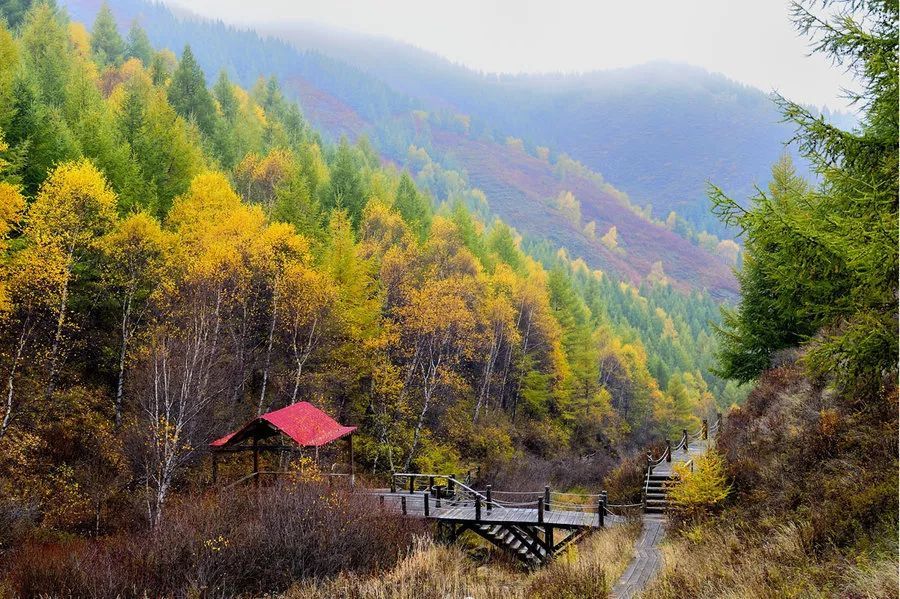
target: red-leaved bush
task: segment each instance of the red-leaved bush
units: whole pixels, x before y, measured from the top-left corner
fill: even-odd
[[[99,539],[46,543],[31,541],[9,556],[6,572],[14,593],[24,596],[41,595],[99,597],[132,596],[182,596],[204,594],[215,596],[254,595],[285,590],[297,580],[330,576],[343,571],[370,573],[393,566],[398,557],[407,553],[415,535],[425,532],[425,525],[381,510],[376,499],[343,491],[336,493],[321,485],[285,483],[256,490],[248,489],[198,496],[185,496],[169,507],[157,530]]]

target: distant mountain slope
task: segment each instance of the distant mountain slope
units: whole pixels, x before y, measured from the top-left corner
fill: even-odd
[[[681,290],[705,288],[720,298],[736,292],[735,281],[729,267],[723,261],[664,228],[649,222],[583,175],[567,174],[564,179],[556,175],[551,164],[509,146],[471,138],[444,130],[432,130],[435,147],[452,153],[466,167],[470,183],[486,193],[495,213],[527,235],[550,240],[556,245],[567,248],[574,257],[582,257],[593,267],[612,271],[635,284],[645,279],[656,262],[661,262],[665,273]],[[565,217],[553,202],[556,196],[570,191],[580,204],[582,217],[578,226]],[[618,233],[618,249],[613,250],[602,243],[599,238],[614,226]],[[591,221],[596,224],[596,235],[591,239],[582,228]]]
[[[722,230],[709,213],[704,190],[709,179],[740,198],[752,194],[754,184],[767,182],[770,166],[786,150],[784,143],[792,137],[792,127],[786,124],[767,93],[695,67],[680,64],[652,63],[630,68],[573,75],[482,75],[412,46],[388,40],[330,30],[317,25],[283,24],[263,28],[301,48],[312,48],[345,61],[373,75],[397,91],[419,99],[432,108],[458,111],[473,116],[473,128],[487,127],[500,137],[511,135],[524,138],[527,144],[549,146],[552,150],[566,152],[597,171],[639,205],[652,204],[656,216],[663,218],[673,208],[695,225],[712,230]]]
[[[223,68],[242,84],[250,86],[261,75],[274,74],[284,82],[286,91],[294,93],[311,123],[331,137],[368,135],[376,139],[385,158],[404,165],[409,143],[427,147],[434,157],[468,177],[469,184],[485,191],[492,211],[531,239],[546,240],[585,260],[589,266],[611,272],[635,284],[645,279],[658,261],[678,289],[708,289],[715,297],[732,297],[737,287],[728,265],[715,256],[636,214],[623,202],[584,177],[569,175],[563,183],[551,163],[502,142],[476,122],[463,133],[434,123],[421,127],[411,109],[433,107],[433,99],[412,98],[407,92],[416,92],[413,88],[397,90],[374,77],[365,67],[356,68],[316,52],[298,50],[283,42],[207,20],[175,17],[166,7],[137,0],[119,0],[111,6],[123,29],[136,17],[142,23],[154,44],[180,50],[189,40],[210,81]],[[584,221],[574,225],[554,206],[554,197],[569,190],[581,204]],[[63,3],[76,18],[91,23],[101,0],[68,0]],[[620,241],[618,250],[610,249],[598,239],[615,225]],[[594,220],[597,236],[587,236],[582,226]],[[444,102],[443,111],[452,107]]]

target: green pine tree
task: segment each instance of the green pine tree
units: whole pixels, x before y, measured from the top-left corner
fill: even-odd
[[[93,25],[91,39],[91,48],[95,61],[102,67],[121,64],[125,49],[125,44],[119,32],[114,18],[108,4],[104,2],[99,11]]]
[[[134,20],[129,31],[126,41],[124,50],[126,58],[137,58],[146,66],[150,65],[154,54],[154,50],[146,33],[140,26],[136,20]]]
[[[172,75],[168,90],[168,98],[170,103],[180,115],[189,121],[195,122],[200,130],[204,135],[211,136],[215,130],[216,111],[213,99],[206,86],[204,75],[188,44],[185,48],[178,66]]]

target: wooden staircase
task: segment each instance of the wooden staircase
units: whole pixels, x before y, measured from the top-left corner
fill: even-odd
[[[672,485],[675,484],[675,478],[673,474],[669,473],[648,473],[645,490],[644,512],[652,514],[661,514],[666,512],[668,508],[668,492]]]
[[[588,529],[579,529],[567,531],[565,537],[555,542],[552,529],[523,525],[519,526],[506,524],[477,524],[469,528],[475,533],[487,540],[497,547],[513,555],[530,568],[536,568],[544,564],[564,550],[567,546],[581,538],[586,533]]]

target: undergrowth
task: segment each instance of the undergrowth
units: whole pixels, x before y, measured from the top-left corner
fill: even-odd
[[[488,559],[480,566],[460,545],[446,546],[437,544],[426,538],[421,538],[405,558],[384,575],[372,576],[344,573],[330,580],[310,581],[298,584],[287,593],[287,599],[318,599],[322,597],[341,599],[434,599],[452,597],[474,597],[478,599],[579,599],[583,598],[602,599],[608,596],[612,585],[625,569],[632,556],[632,548],[640,530],[638,522],[597,531],[546,567],[530,574],[502,559]]]

